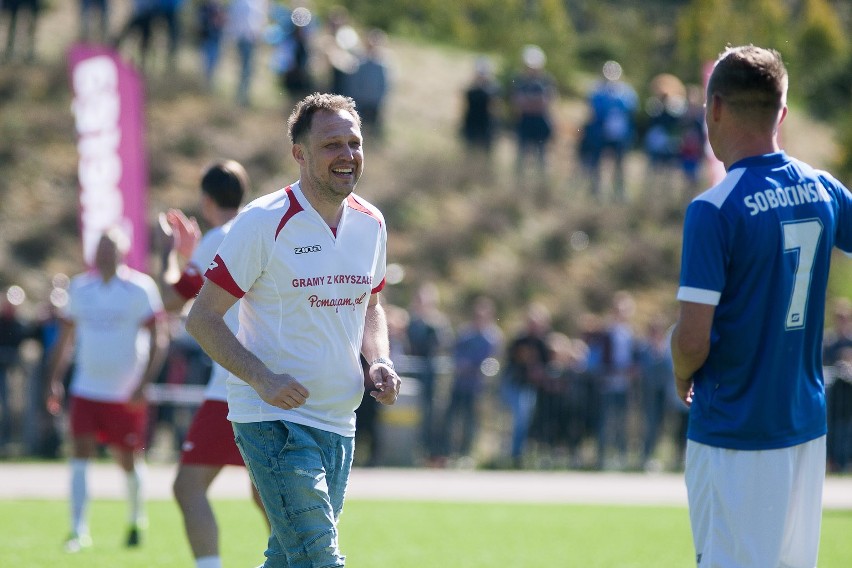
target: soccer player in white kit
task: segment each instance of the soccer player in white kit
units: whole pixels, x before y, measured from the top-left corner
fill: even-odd
[[[227,380],[229,415],[241,453],[264,504],[272,528],[264,568],[344,567],[338,539],[338,525],[354,452],[355,411],[365,391],[360,355],[370,362],[369,374],[378,389],[370,394],[385,405],[395,403],[401,385],[390,360],[387,321],[378,297],[385,278],[387,229],[380,211],[353,193],[364,163],[360,119],[350,97],[316,93],[298,102],[288,122],[293,155],[300,168],[300,181],[253,201],[239,213],[206,274],[207,280],[188,314],[186,327],[211,357],[231,372]],[[235,337],[223,317],[239,299],[239,329]]]
[[[138,546],[146,521],[144,506],[144,461],[143,448],[146,438],[148,413],[144,390],[158,375],[165,360],[169,339],[160,293],[152,278],[123,264],[123,259],[129,248],[129,238],[120,228],[105,231],[97,246],[93,270],[74,277],[69,287],[69,302],[61,314],[61,332],[51,357],[48,409],[56,413],[65,395],[63,382],[73,351],[75,364],[69,388],[71,452],[71,534],[66,543],[66,550],[74,552],[91,545],[88,522],[87,468],[100,443],[108,444],[116,461],[127,475],[129,509],[127,546]]]
[[[826,453],[826,407],[821,355],[827,282],[833,247],[852,253],[852,194],[835,178],[787,155],[778,144],[777,131],[786,114],[787,73],[779,52],[753,46],[727,48],[717,61],[708,83],[705,114],[709,141],[717,158],[726,166],[726,178],[693,200],[686,212],[679,291],[681,313],[671,339],[678,394],[690,406],[686,464],[686,481],[697,565],[701,568],[814,568],[817,562]]]
[[[214,362],[203,402],[196,411],[185,438],[172,490],[182,512],[186,532],[197,568],[221,568],[217,521],[206,493],[224,466],[244,466],[244,461],[235,444],[232,429],[227,417],[227,390],[225,382],[229,372]],[[165,214],[172,233],[173,243],[163,277],[164,283],[163,295],[166,308],[171,311],[180,309],[197,295],[203,283],[203,272],[213,259],[220,244],[230,228],[230,222],[237,214],[250,187],[249,175],[241,164],[233,160],[219,160],[206,167],[200,181],[200,197],[201,215],[211,227],[203,236],[196,220],[173,208]],[[225,316],[229,326],[235,332],[238,326],[237,307],[233,306]],[[262,508],[259,496],[252,484],[252,494],[256,503]]]

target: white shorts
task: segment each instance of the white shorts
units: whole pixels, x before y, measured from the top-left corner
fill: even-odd
[[[793,447],[772,450],[750,451],[725,449],[688,441],[686,453],[686,479],[691,524],[698,568],[813,568],[817,565],[822,509],[822,494],[825,476],[826,440],[825,436]]]

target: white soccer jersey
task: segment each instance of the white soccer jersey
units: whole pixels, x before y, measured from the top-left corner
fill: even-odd
[[[196,274],[201,275],[214,259],[219,246],[230,228],[231,222],[209,230],[199,242],[185,270],[185,274]],[[227,397],[226,380],[229,372],[217,363],[213,362],[211,373],[205,392],[205,399],[226,401]],[[230,329],[236,333],[238,326],[238,308],[236,304],[225,314],[225,321]],[[198,289],[203,281],[199,280]],[[194,290],[193,297],[199,290]]]
[[[252,201],[237,217],[206,274],[209,279],[240,299],[238,339],[275,373],[289,373],[309,390],[310,396],[304,406],[291,410],[284,410],[264,403],[252,387],[232,375],[228,379],[229,419],[236,422],[285,420],[348,436],[354,435],[356,409],[363,396],[363,374],[359,358],[369,297],[384,287],[387,232],[381,212],[355,194],[348,197],[337,229],[334,233],[308,202],[297,184]]]
[[[143,326],[163,310],[163,304],[157,287],[152,277],[122,265],[113,278],[105,283],[97,272],[89,272],[73,277],[69,289],[69,301],[62,316],[75,323],[76,350],[74,372],[70,387],[70,394],[99,401],[126,402],[140,382],[149,358],[150,332]]]

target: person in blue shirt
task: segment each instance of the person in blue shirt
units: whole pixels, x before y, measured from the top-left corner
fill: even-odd
[[[827,282],[833,247],[852,253],[852,194],[834,177],[786,154],[779,146],[778,129],[786,114],[787,72],[779,52],[750,45],[727,48],[716,62],[707,86],[705,116],[709,143],[727,171],[725,179],[693,200],[686,211],[679,291],[680,315],[671,340],[678,396],[690,407],[685,479],[698,566],[813,568],[817,562],[826,453],[826,409],[821,357]]]

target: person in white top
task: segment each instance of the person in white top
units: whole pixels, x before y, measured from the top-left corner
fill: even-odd
[[[227,417],[227,391],[225,383],[228,372],[214,361],[202,404],[196,411],[184,441],[173,488],[173,492],[182,512],[185,530],[198,568],[221,568],[217,522],[207,495],[210,486],[225,465],[244,466],[244,462],[233,440],[233,432]],[[173,244],[163,276],[163,295],[166,308],[171,311],[180,310],[197,295],[203,283],[203,270],[212,261],[219,246],[230,228],[230,222],[237,214],[250,185],[248,173],[241,164],[233,160],[219,160],[206,167],[200,181],[200,204],[202,217],[212,228],[202,237],[198,222],[178,209],[170,209],[165,216],[172,233]],[[238,324],[236,304],[230,309],[225,318],[230,329],[236,331]],[[262,508],[259,496],[252,484],[252,494],[256,503]]]
[[[109,444],[117,462],[128,476],[129,526],[127,546],[138,546],[146,520],[144,510],[144,467],[143,448],[146,441],[147,407],[144,391],[160,372],[166,356],[169,340],[160,294],[152,277],[123,265],[123,259],[129,248],[129,237],[118,228],[105,231],[98,244],[94,259],[94,270],[74,277],[69,287],[69,301],[61,316],[61,332],[50,358],[48,410],[58,413],[65,394],[63,382],[73,351],[75,365],[69,388],[69,410],[72,453],[71,466],[71,502],[72,530],[65,549],[72,553],[91,545],[87,517],[88,501],[86,474],[88,463],[96,454],[99,442]]]
[[[371,363],[368,374],[378,389],[371,394],[381,403],[394,404],[401,384],[390,360],[387,321],[378,295],[384,286],[387,230],[381,212],[353,192],[364,166],[360,118],[350,97],[315,93],[299,101],[288,121],[293,156],[300,167],[300,182],[255,200],[238,215],[206,274],[207,278],[187,317],[186,329],[213,358],[231,372],[228,381],[229,414],[238,446],[263,501],[272,529],[264,567],[345,566],[338,542],[338,521],[351,468],[354,446],[355,412],[364,393],[361,354]],[[223,316],[239,300],[239,329],[236,335],[228,328]]]
[[[269,5],[268,0],[231,0],[227,9],[225,27],[225,35],[235,43],[239,60],[239,77],[237,83],[237,101],[240,106],[247,107],[250,103],[250,90],[254,67],[254,61],[258,46],[262,40],[264,31],[267,24]]]

